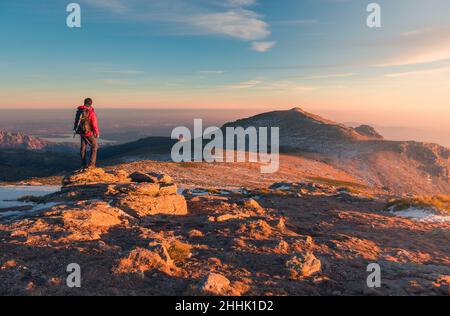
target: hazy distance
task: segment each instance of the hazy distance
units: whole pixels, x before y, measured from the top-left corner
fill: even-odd
[[[196,109],[97,109],[102,131],[102,137],[107,140],[122,142],[126,142],[149,136],[169,136],[174,128],[180,126],[192,127],[194,119],[201,118],[204,122],[204,127],[213,126],[220,126],[227,122],[264,112],[253,109],[241,109],[237,110],[215,109],[206,110]],[[365,124],[373,125],[386,139],[395,140],[413,140],[436,143],[450,147],[450,128],[443,125],[429,123],[429,125],[417,126],[416,122],[409,124],[407,114],[403,115],[405,120],[400,124],[385,117],[378,117],[374,114],[370,121],[365,120],[367,113],[363,112],[352,112],[323,109],[309,109],[305,106],[305,109],[350,126]],[[20,132],[57,141],[70,141],[73,125],[74,110],[68,109],[37,110],[33,109],[27,110],[0,109],[0,130],[14,132]]]

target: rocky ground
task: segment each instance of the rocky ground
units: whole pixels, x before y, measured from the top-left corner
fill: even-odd
[[[370,192],[362,187],[343,187],[340,182],[326,184],[309,181],[275,183],[261,188],[253,185],[243,188],[196,186],[184,179],[180,188],[176,183],[180,174],[167,171],[171,176],[151,172],[162,168],[131,170],[131,164],[124,170],[116,168],[111,171],[96,169],[66,177],[60,192],[39,199],[28,197],[33,202],[46,203],[50,202],[58,204],[33,215],[11,218],[0,223],[0,295],[372,295],[450,295],[450,222],[433,223],[417,221],[396,216],[384,211],[388,198],[379,192]],[[377,262],[381,267],[382,287],[374,289],[367,288],[367,265]],[[73,262],[81,265],[81,288],[70,288],[66,286],[67,266]],[[190,173],[184,167],[186,179]]]

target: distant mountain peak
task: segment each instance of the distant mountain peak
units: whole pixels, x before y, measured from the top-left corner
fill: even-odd
[[[26,135],[22,133],[14,133],[10,132],[0,131],[0,148],[9,149],[21,149],[36,150],[40,150],[48,146],[49,142],[45,141],[45,140]]]
[[[360,134],[352,128],[343,125],[306,111],[299,107],[296,107],[290,110],[268,112],[245,119],[226,124],[224,127],[236,127],[241,126],[246,128],[251,126],[258,127],[280,127],[280,144],[282,147],[307,149],[315,151],[320,149],[331,148],[334,144],[364,140],[369,140],[367,136]]]

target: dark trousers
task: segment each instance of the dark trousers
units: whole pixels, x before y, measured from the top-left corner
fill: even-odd
[[[97,138],[93,136],[85,137],[87,136],[81,136],[81,146],[80,153],[83,167],[95,167],[96,165],[98,146]],[[90,152],[91,150],[89,161],[88,163],[87,159],[87,149],[88,145],[90,148]]]

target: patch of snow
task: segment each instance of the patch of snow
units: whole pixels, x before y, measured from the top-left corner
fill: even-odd
[[[59,191],[61,187],[59,186],[0,186],[0,208],[17,207],[29,205],[31,204],[18,201],[16,200],[24,196],[44,196]]]
[[[59,204],[60,203],[56,203],[52,202],[53,203],[39,204],[35,205],[32,209],[29,210],[13,211],[0,212],[0,219],[8,218],[16,216],[28,215],[50,208]]]
[[[286,186],[281,186],[276,188],[276,190],[287,191],[291,190],[292,188],[290,186],[284,185]]]
[[[395,215],[398,216],[408,218],[419,221],[424,222],[441,223],[445,223],[450,222],[450,216],[442,215],[438,214],[434,211],[429,209],[411,208],[408,209],[400,211],[391,211],[390,213]]]
[[[29,202],[23,202],[16,200],[24,196],[44,196],[56,192],[60,190],[60,186],[0,186],[0,209],[4,209],[4,211],[0,213],[0,219],[16,216],[23,215],[31,214],[57,205],[57,203],[38,204]],[[29,210],[13,210],[13,208],[20,207],[25,207],[28,206],[33,207]],[[8,211],[8,208],[11,208],[11,211]]]
[[[209,192],[203,190],[193,189],[195,190],[191,190],[190,192],[192,196],[202,196],[209,195]]]

